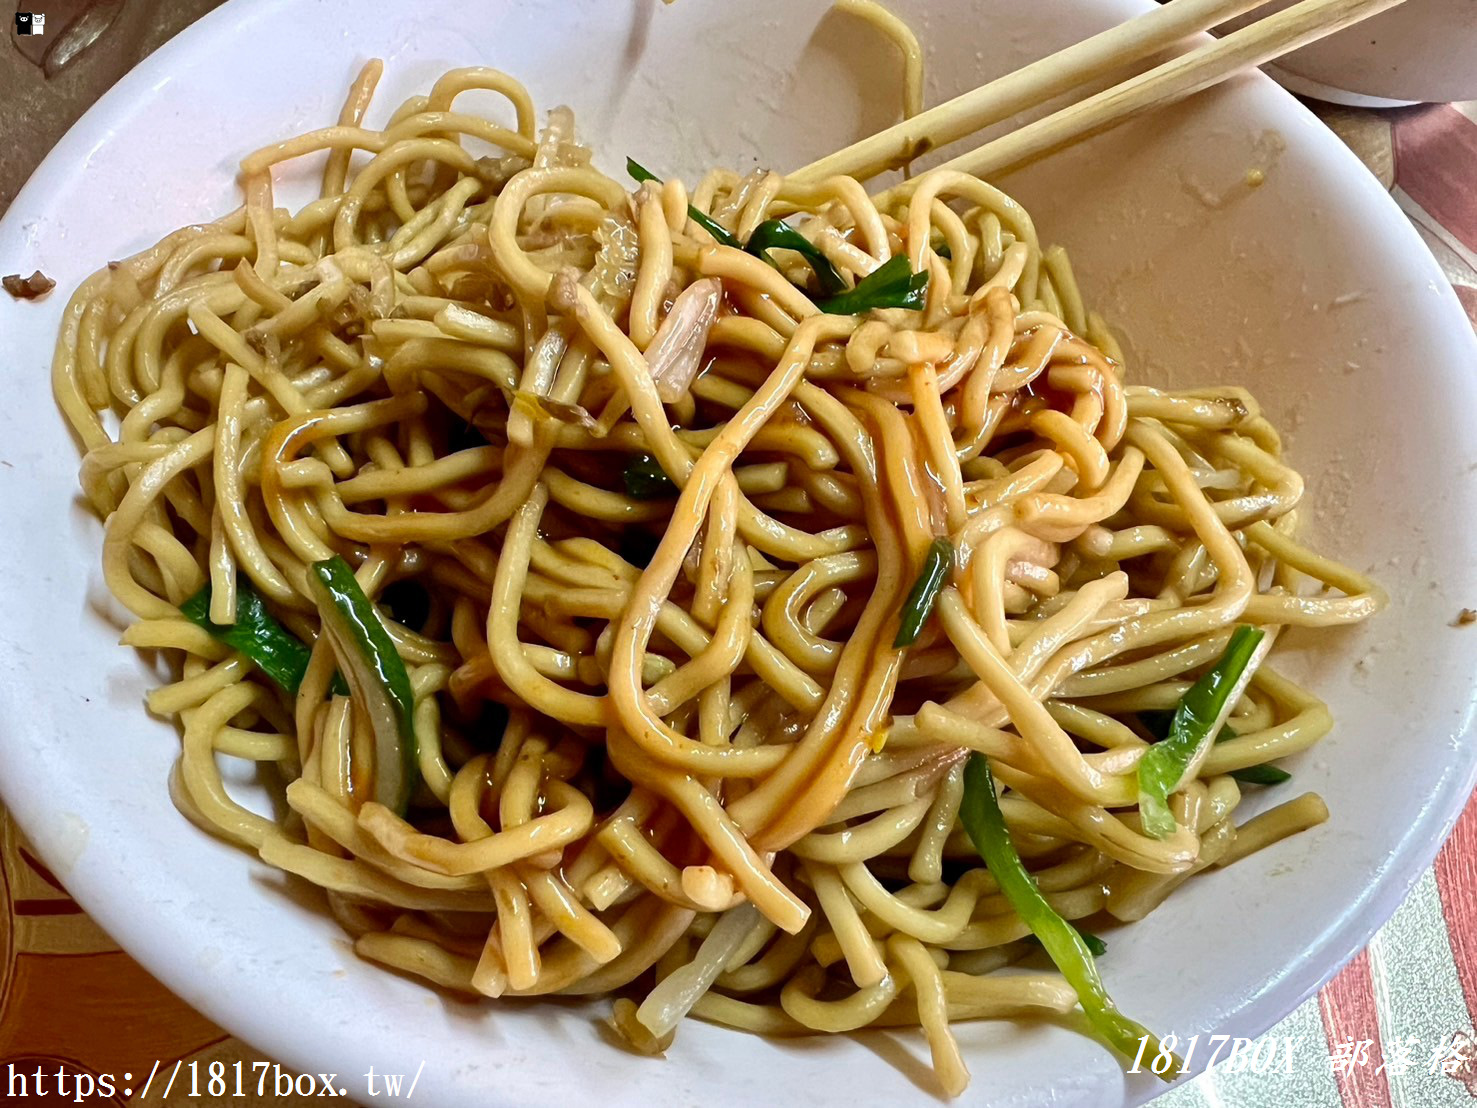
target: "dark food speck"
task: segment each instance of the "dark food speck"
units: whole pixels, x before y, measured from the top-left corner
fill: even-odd
[[[42,296],[55,287],[55,281],[37,270],[31,276],[23,278],[18,274],[7,275],[0,279],[0,286],[13,297],[17,299],[35,299]]]

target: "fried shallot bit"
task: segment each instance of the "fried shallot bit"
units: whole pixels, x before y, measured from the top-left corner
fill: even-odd
[[[716,317],[722,294],[722,283],[716,278],[704,278],[691,284],[677,296],[646,352],[647,362],[661,400],[666,403],[674,403],[687,393],[700,368],[710,329]]]
[[[22,300],[38,299],[55,287],[56,282],[38,270],[23,279],[19,274],[7,275],[0,279],[0,286],[14,298]]]
[[[559,269],[554,275],[547,294],[547,302],[550,308],[561,313],[578,316],[579,312],[579,301],[576,289],[579,283],[579,274],[577,270],[566,266]]]

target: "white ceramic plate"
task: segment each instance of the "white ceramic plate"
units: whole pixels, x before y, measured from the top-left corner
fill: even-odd
[[[1277,67],[1302,82],[1288,85],[1299,93],[1350,104],[1349,95],[1376,100],[1353,106],[1388,106],[1388,102],[1442,102],[1477,99],[1477,6],[1469,0],[1407,0],[1403,4],[1281,58]],[[1237,26],[1291,5],[1296,0],[1276,0],[1272,4],[1228,25]]]
[[[65,294],[99,263],[141,248],[175,226],[233,208],[235,160],[256,145],[333,119],[350,76],[369,55],[389,63],[375,119],[451,65],[491,63],[525,78],[542,107],[570,101],[608,168],[631,152],[659,171],[693,173],[710,160],[794,166],[882,121],[894,103],[896,59],[817,0],[725,4],[539,0],[499,3],[234,0],[159,51],[92,109],[43,164],[0,225],[0,271],[44,269],[61,288],[39,304],[0,303],[6,389],[0,417],[0,791],[37,848],[89,913],[183,999],[264,1052],[307,1072],[332,1071],[362,1101],[365,1071],[420,1073],[417,1101],[433,1104],[891,1103],[933,1090],[919,1037],[893,1033],[779,1044],[692,1023],[663,1062],[637,1058],[607,1045],[587,1005],[461,1004],[357,960],[313,895],[189,826],[168,803],[164,783],[179,740],[140,703],[158,675],[137,655],[116,646],[118,614],[99,579],[99,525],[76,504],[76,452],[51,402],[47,367]],[[1383,577],[1396,603],[1368,629],[1328,636],[1283,663],[1326,695],[1341,721],[1332,738],[1295,763],[1296,787],[1321,790],[1334,812],[1330,824],[1188,886],[1142,924],[1116,932],[1102,971],[1124,1009],[1162,1032],[1257,1034],[1293,1008],[1369,938],[1431,858],[1472,786],[1471,720],[1477,632],[1447,626],[1461,605],[1476,605],[1477,344],[1439,270],[1395,206],[1332,135],[1268,80],[1252,77],[1046,163],[1007,183],[1032,209],[1045,239],[1069,243],[1088,298],[1124,331],[1135,375],[1180,384],[1240,381],[1260,393],[1310,479],[1314,529],[1346,559]],[[1135,0],[1056,0],[1049,7],[991,0],[899,3],[927,44],[934,100],[1139,11]],[[1108,1051],[1067,1026],[991,1024],[958,1029],[975,1077],[970,1104],[1095,1106],[1142,1102],[1158,1090],[1153,1078],[1127,1079]],[[1267,170],[1260,190],[1241,183],[1252,166]]]

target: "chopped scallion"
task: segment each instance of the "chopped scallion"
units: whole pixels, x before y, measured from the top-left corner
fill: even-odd
[[[929,276],[927,272],[911,273],[907,257],[896,254],[849,290],[836,296],[817,302],[817,306],[827,314],[854,315],[875,309],[896,308],[920,310],[924,307]]]
[[[1138,765],[1140,821],[1146,834],[1162,839],[1173,833],[1177,825],[1168,806],[1168,797],[1200,754],[1201,748],[1214,738],[1251,676],[1265,632],[1251,626],[1241,626],[1235,630],[1220,660],[1185,692],[1173,716],[1168,735],[1145,752]]]
[[[1291,780],[1292,775],[1286,771],[1269,763],[1266,763],[1231,771],[1230,776],[1241,783],[1265,786],[1275,786]]]
[[[829,295],[841,293],[845,287],[844,281],[830,261],[819,248],[797,230],[777,219],[771,219],[760,224],[753,232],[744,248],[749,253],[774,263],[768,256],[768,251],[774,248],[789,249],[801,254],[813,269],[823,292]]]
[[[362,590],[350,566],[339,556],[311,564],[307,579],[310,594],[317,605],[324,633],[328,635],[347,677],[351,694],[368,716],[375,739],[373,799],[403,815],[419,776],[417,746],[414,728],[414,696],[407,670],[375,607]]]
[[[953,559],[953,548],[947,539],[936,539],[930,546],[924,560],[923,567],[905,601],[898,630],[893,645],[895,649],[903,649],[915,642],[933,609],[939,593],[946,581]]]
[[[654,457],[645,453],[632,458],[623,471],[622,478],[627,494],[635,500],[650,500],[667,498],[677,495],[677,488]]]
[[[1010,836],[996,793],[987,757],[974,752],[966,764],[959,820],[1011,907],[1031,931],[1076,993],[1089,1023],[1113,1047],[1126,1057],[1160,1052],[1159,1039],[1141,1025],[1121,1013],[1106,992],[1085,935],[1077,931],[1049,903],[1022,862]],[[1172,1081],[1184,1067],[1177,1057],[1162,1076]]]
[[[739,249],[743,249],[743,244],[729,231],[710,216],[689,204],[688,211],[689,217],[712,236],[720,244]],[[662,180],[628,156],[627,161],[627,173],[638,182],[652,181],[661,185]]]
[[[208,584],[181,605],[180,612],[189,620],[252,661],[257,668],[289,695],[296,695],[311,656],[311,648],[289,632],[272,616],[263,599],[244,581],[237,581],[235,622],[229,625],[215,624],[209,617],[212,587]],[[335,692],[348,692],[341,676],[335,675]]]

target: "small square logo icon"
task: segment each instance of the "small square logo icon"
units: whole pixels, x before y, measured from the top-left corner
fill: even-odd
[[[44,35],[45,13],[39,13],[17,12],[15,16],[17,35]]]

